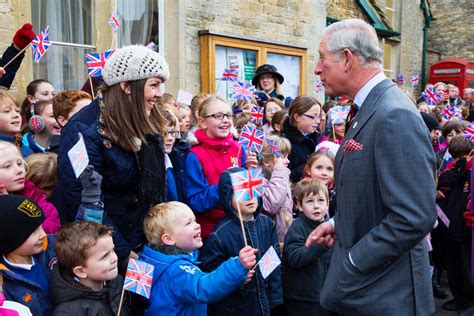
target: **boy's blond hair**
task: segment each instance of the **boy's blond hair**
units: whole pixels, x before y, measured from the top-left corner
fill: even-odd
[[[25,160],[28,166],[28,171],[26,175],[26,179],[29,180],[38,186],[42,183],[46,183],[53,187],[57,182],[57,155],[54,153],[36,153],[38,154],[33,154],[25,158]]]
[[[305,178],[300,181],[294,186],[293,191],[293,195],[297,200],[299,204],[302,204],[303,199],[311,195],[323,194],[329,203],[329,195],[328,190],[326,185],[320,181],[316,179],[309,178]]]
[[[147,240],[152,244],[159,246],[164,245],[160,238],[166,233],[169,233],[172,229],[177,219],[181,217],[185,213],[192,213],[192,210],[184,203],[174,201],[170,202],[161,203],[151,208],[144,219],[144,230]]]
[[[267,140],[274,141],[276,141],[276,145],[280,150],[282,155],[285,156],[289,155],[291,151],[291,142],[286,138],[275,135],[269,135],[268,137],[267,135],[263,144],[262,149],[260,154],[262,159],[262,162],[267,163],[268,163],[273,160],[276,156],[274,154],[272,149]]]

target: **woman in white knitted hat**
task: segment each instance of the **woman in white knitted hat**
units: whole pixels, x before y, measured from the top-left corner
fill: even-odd
[[[73,117],[62,130],[58,156],[58,174],[59,182],[56,194],[57,204],[63,223],[74,221],[82,197],[82,202],[103,202],[104,210],[103,222],[114,226],[114,238],[115,250],[121,262],[126,263],[126,258],[136,256],[136,251],[143,245],[142,218],[150,207],[163,201],[165,196],[165,174],[164,153],[161,146],[161,134],[164,130],[164,119],[155,105],[162,94],[161,86],[169,77],[168,64],[160,54],[142,46],[127,46],[116,50],[106,62],[103,72],[104,85],[96,99]],[[101,188],[90,188],[90,183],[82,182],[76,178],[67,153],[79,141],[78,132],[83,135],[89,158],[89,164],[94,166],[95,171],[103,177]]]

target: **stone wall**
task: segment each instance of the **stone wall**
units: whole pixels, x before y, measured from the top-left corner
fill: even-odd
[[[278,42],[290,45],[307,47],[307,83],[309,92],[315,81],[314,71],[317,46],[326,22],[326,0],[312,0],[306,1],[290,0],[194,0],[192,1],[175,1],[175,4],[170,4],[165,12],[170,13],[171,18],[184,21],[184,27],[174,25],[176,33],[180,29],[180,34],[184,34],[184,43],[180,44],[178,39],[170,40],[168,36],[166,53],[175,71],[174,66],[178,66],[177,73],[178,79],[168,85],[171,93],[175,93],[179,87],[193,93],[200,93],[200,47],[198,31],[205,30],[250,38],[265,42]],[[185,59],[185,65],[180,64],[178,60],[174,60],[177,53]],[[178,52],[172,53],[171,49],[184,49],[184,53]],[[180,9],[184,9],[184,13],[180,13]]]
[[[9,45],[11,45],[13,37],[17,29],[19,29],[25,22],[31,22],[31,15],[29,1],[25,0],[2,0],[0,3],[0,54],[2,54]],[[26,86],[32,79],[32,72],[27,70],[32,68],[32,60],[31,49],[27,49],[25,57],[16,76],[10,91],[19,100],[24,99]]]
[[[474,1],[470,0],[431,0],[431,10],[435,19],[431,24],[428,34],[428,49],[439,52],[441,59],[456,58],[463,58],[474,62],[474,42],[473,38],[474,30],[474,23],[472,23],[474,15]]]

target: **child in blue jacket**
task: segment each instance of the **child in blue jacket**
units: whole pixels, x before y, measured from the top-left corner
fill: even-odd
[[[42,227],[45,217],[40,207],[32,201],[22,196],[10,195],[0,195],[1,210],[0,215],[0,249],[1,263],[5,266],[2,270],[3,282],[3,293],[6,299],[20,303],[28,307],[34,316],[52,315],[52,305],[50,297],[50,285],[51,271],[57,260],[53,248],[54,238],[46,235]]]
[[[154,269],[149,308],[144,315],[207,315],[207,304],[220,300],[226,296],[244,283],[251,268],[256,264],[255,249],[248,246],[240,250],[239,257],[231,257],[223,263],[213,273],[204,273],[197,266],[197,262],[193,253],[202,246],[201,230],[191,209],[186,205],[180,202],[169,202],[159,204],[152,208],[144,219],[144,229],[149,245],[145,247],[139,259],[153,265]]]
[[[234,197],[230,175],[234,173],[247,170],[237,167],[229,169],[222,173],[219,183],[220,202],[227,216],[216,225],[203,249],[201,259],[203,268],[207,271],[213,271],[224,261],[236,255],[244,242],[239,219],[236,211],[238,202],[242,214],[246,236],[249,245],[258,249],[257,259],[258,261],[272,245],[280,257],[280,251],[279,242],[274,221],[260,212],[262,208],[262,200],[254,198],[248,201],[237,201]],[[278,267],[265,279],[257,266],[250,274],[250,280],[223,299],[209,306],[209,315],[270,315],[272,308],[283,303],[282,287],[280,275],[280,268]]]

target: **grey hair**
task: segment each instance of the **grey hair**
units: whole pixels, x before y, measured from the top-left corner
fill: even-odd
[[[336,58],[339,59],[344,49],[349,49],[351,52],[356,54],[361,64],[366,68],[375,68],[383,65],[383,49],[380,48],[378,41],[377,35],[374,28],[363,20],[357,19],[347,19],[331,24],[326,28],[325,33],[329,35],[326,49],[330,52],[336,55]]]
[[[464,91],[469,93],[474,96],[474,88],[465,88]]]

